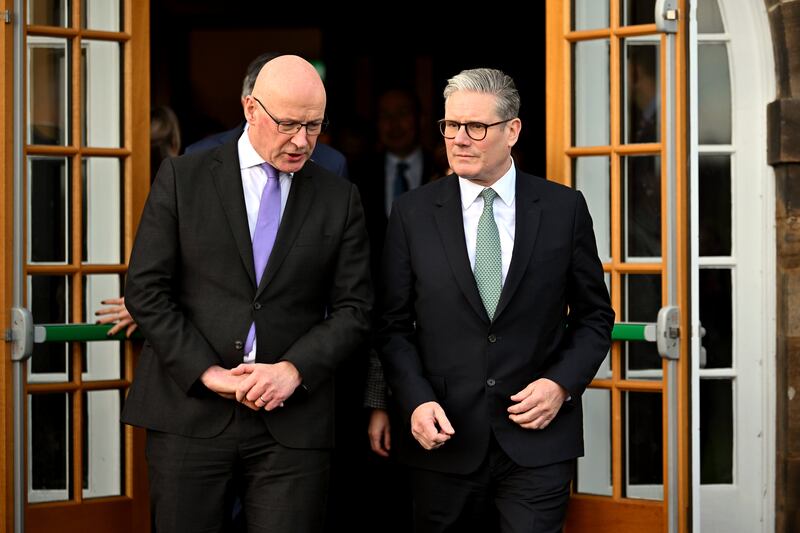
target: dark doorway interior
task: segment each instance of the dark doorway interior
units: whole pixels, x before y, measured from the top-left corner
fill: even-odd
[[[442,142],[434,123],[443,113],[441,92],[448,78],[463,69],[483,66],[498,67],[514,77],[522,97],[523,134],[518,145],[518,162],[529,172],[545,175],[545,52],[544,3],[527,8],[540,10],[538,16],[519,18],[507,10],[493,14],[487,9],[453,16],[434,12],[431,5],[421,5],[397,4],[397,12],[382,18],[368,12],[355,15],[340,11],[335,15],[307,6],[289,8],[270,3],[239,0],[216,1],[160,0],[151,4],[151,84],[153,105],[166,104],[174,109],[181,123],[184,146],[211,134],[231,128],[242,119],[239,97],[243,75],[248,62],[263,51],[292,52],[325,65],[328,96],[328,114],[331,120],[329,143],[349,155],[374,142],[375,99],[383,89],[399,86],[413,89],[420,98],[422,110],[422,140],[430,149]],[[352,19],[375,21],[367,25],[356,25]],[[392,5],[382,5],[381,12],[391,13]]]
[[[232,128],[243,119],[239,98],[246,65],[256,56],[267,51],[294,53],[324,65],[328,100],[327,113],[331,123],[325,142],[345,153],[353,175],[357,154],[371,151],[376,146],[376,101],[381,92],[390,88],[412,89],[420,100],[423,145],[432,150],[443,144],[435,122],[443,116],[442,92],[447,79],[465,68],[498,67],[514,78],[521,93],[523,132],[515,154],[516,161],[525,171],[545,176],[545,61],[544,2],[526,8],[539,10],[538,16],[522,19],[505,9],[491,14],[492,6],[454,17],[437,14],[427,6],[397,5],[392,15],[379,17],[371,13],[348,14],[346,5],[334,16],[310,6],[288,7],[253,1],[161,0],[151,3],[151,76],[152,104],[172,106],[182,126],[183,147],[212,134]],[[381,531],[389,533],[410,531],[410,512],[401,472],[368,451],[366,412],[361,408],[364,369],[353,371],[355,363],[337,374],[337,445],[334,457],[328,531]],[[380,5],[382,13],[391,12],[393,5]],[[352,20],[373,20],[368,25],[356,25]],[[387,479],[401,482],[387,488]]]

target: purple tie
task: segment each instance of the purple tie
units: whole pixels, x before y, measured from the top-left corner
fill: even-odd
[[[262,167],[267,175],[267,182],[262,192],[257,220],[252,241],[254,262],[257,286],[259,285],[275,241],[280,221],[281,199],[278,171],[267,163],[263,163]],[[255,323],[252,323],[245,344],[244,355],[250,354],[255,338]]]

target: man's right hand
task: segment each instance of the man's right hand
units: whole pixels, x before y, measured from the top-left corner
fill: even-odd
[[[229,370],[217,365],[213,365],[206,370],[200,377],[201,382],[210,390],[227,399],[236,399],[236,391],[238,386],[245,376],[239,375],[235,375]]]
[[[371,412],[368,427],[368,434],[371,448],[373,452],[383,457],[388,457],[391,446],[390,419],[386,409],[377,408],[373,408]]]
[[[454,430],[447,417],[442,407],[436,402],[427,402],[418,406],[413,412],[411,416],[411,428],[412,434],[422,447],[428,450],[436,449],[444,444],[454,434]]]

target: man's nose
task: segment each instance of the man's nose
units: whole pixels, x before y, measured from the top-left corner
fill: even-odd
[[[459,145],[464,145],[469,144],[472,140],[467,133],[466,128],[468,127],[465,125],[460,125],[456,133],[454,140],[455,143]]]
[[[307,125],[302,125],[299,131],[295,133],[292,139],[292,143],[299,148],[301,148],[309,144],[308,140]]]

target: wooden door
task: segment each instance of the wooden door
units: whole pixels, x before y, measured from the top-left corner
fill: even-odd
[[[679,2],[674,65],[669,67],[667,38],[655,25],[655,0],[547,0],[547,177],[583,191],[593,217],[598,247],[618,322],[654,322],[660,308],[670,302],[680,310],[679,359],[672,363],[661,358],[651,343],[616,342],[583,399],[586,455],[579,460],[566,530],[599,532],[686,531],[689,481],[688,426],[688,224],[685,163],[675,164],[670,183],[669,150],[674,148],[677,162],[685,160],[685,46],[684,1]],[[671,82],[676,97],[666,106]]]
[[[23,23],[22,66],[14,75],[22,78],[23,94],[2,93],[4,105],[23,108],[22,132],[15,131],[23,151],[21,205],[14,205],[10,164],[4,165],[3,204],[23,212],[21,228],[5,221],[3,240],[20,243],[22,270],[3,277],[5,295],[19,289],[22,301],[3,305],[23,305],[32,311],[35,323],[90,323],[101,299],[120,295],[134,231],[149,185],[149,3],[126,0],[26,0],[22,12],[11,15]],[[121,425],[119,418],[123,398],[132,378],[134,353],[130,343],[69,342],[38,344],[24,368],[22,497],[26,531],[149,531],[148,507],[142,433]],[[4,515],[14,520],[11,502],[12,470],[5,469]],[[1,384],[5,406],[15,402],[10,379]],[[3,117],[4,132],[10,131],[10,114]],[[7,452],[12,446],[10,437],[3,442]]]

